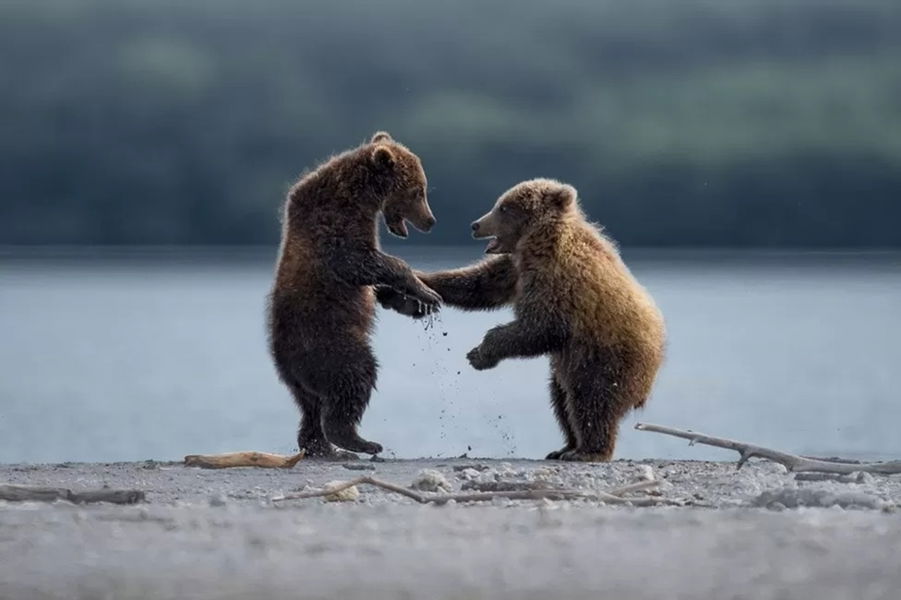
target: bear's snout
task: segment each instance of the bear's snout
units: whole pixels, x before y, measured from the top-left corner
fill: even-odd
[[[471,224],[472,234],[474,238],[490,237],[495,235],[495,227],[491,217],[491,213],[490,213],[483,216]]]

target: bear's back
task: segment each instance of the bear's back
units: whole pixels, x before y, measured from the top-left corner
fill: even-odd
[[[548,309],[563,312],[574,337],[606,346],[632,346],[651,350],[663,347],[664,327],[662,315],[648,292],[634,277],[621,258],[615,244],[598,229],[579,217],[564,224],[558,234],[547,270],[541,275],[543,285],[548,287],[548,299],[553,303]]]
[[[349,284],[338,277],[332,263],[336,247],[357,242],[377,246],[377,231],[370,210],[358,205],[363,200],[346,187],[359,158],[358,151],[348,151],[332,158],[316,169],[304,175],[291,189],[284,205],[282,239],[271,297],[272,318],[290,321],[292,329],[322,329],[350,331],[356,337],[367,338],[374,313],[374,297],[370,287]]]

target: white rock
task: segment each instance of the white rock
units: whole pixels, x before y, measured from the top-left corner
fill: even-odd
[[[469,481],[479,479],[481,474],[477,469],[467,468],[460,472],[458,476],[461,479]]]
[[[648,465],[639,465],[638,467],[641,479],[648,481],[653,481],[656,479],[653,468]]]
[[[660,492],[672,491],[675,487],[672,483],[666,480],[659,480],[656,489]]]
[[[429,492],[445,491],[449,492],[453,489],[450,483],[442,473],[433,469],[422,469],[416,476],[410,486],[413,489]]]
[[[328,502],[345,502],[357,500],[360,496],[360,492],[356,486],[352,486],[335,492],[325,496],[324,499]],[[322,488],[326,491],[337,488],[347,482],[339,481],[332,481],[325,484]]]
[[[527,478],[538,481],[547,481],[555,476],[555,472],[548,468],[544,467],[536,469],[532,472],[530,477]]]
[[[512,466],[512,464],[508,462],[502,462],[495,470],[495,478],[499,480],[500,479],[506,477],[511,477],[516,475],[516,473]]]

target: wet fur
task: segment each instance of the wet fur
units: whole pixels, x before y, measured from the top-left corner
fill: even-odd
[[[370,345],[374,311],[373,285],[381,284],[433,307],[441,299],[423,285],[403,261],[380,251],[376,218],[382,213],[413,218],[423,223],[434,222],[425,199],[425,177],[418,159],[410,151],[381,132],[369,142],[334,157],[300,179],[289,192],[284,206],[282,239],[273,288],[269,299],[268,322],[270,349],[279,376],[291,392],[302,414],[298,437],[298,446],[312,456],[334,455],[332,443],[344,449],[375,454],[381,451],[381,445],[362,439],[356,430],[375,386],[378,366]]]
[[[662,316],[646,290],[633,278],[612,241],[583,217],[573,188],[551,180],[535,180],[517,185],[502,196],[493,212],[506,205],[504,216],[493,215],[512,250],[465,268],[419,275],[424,282],[441,294],[447,304],[469,310],[491,309],[513,304],[516,320],[491,329],[468,356],[475,369],[491,368],[504,359],[549,355],[551,364],[550,396],[554,412],[565,437],[565,446],[547,457],[568,460],[600,461],[612,458],[620,420],[632,409],[645,405],[664,355],[665,332]],[[379,300],[398,311],[415,315],[411,304],[389,290],[379,290]]]

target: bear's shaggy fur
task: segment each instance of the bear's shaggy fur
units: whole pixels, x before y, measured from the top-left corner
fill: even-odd
[[[362,439],[356,431],[376,382],[377,365],[369,343],[374,312],[373,285],[380,284],[416,299],[419,312],[436,310],[441,298],[419,281],[406,263],[379,250],[377,218],[381,212],[390,231],[404,238],[407,234],[405,219],[424,232],[436,223],[426,200],[426,179],[419,157],[381,131],[367,143],[336,156],[301,178],[291,189],[284,206],[282,239],[268,313],[270,349],[280,378],[290,390],[302,414],[297,444],[311,456],[334,455],[332,444],[348,450],[375,454],[383,450],[379,444]]]
[[[473,367],[480,370],[494,367],[501,359],[551,355],[551,398],[555,414],[565,436],[565,447],[549,454],[547,458],[580,461],[603,461],[612,458],[620,419],[630,410],[645,405],[664,354],[665,335],[663,317],[645,289],[637,282],[621,259],[614,243],[584,219],[574,187],[551,180],[537,179],[518,184],[501,196],[492,211],[473,224],[474,237],[492,237],[486,252],[498,255],[466,268],[428,274],[417,273],[422,280],[441,295],[445,303],[465,309],[492,309],[512,303],[517,320],[491,329],[480,344],[467,355]],[[422,316],[416,305],[390,289],[378,289],[379,300],[388,307],[413,316]]]

